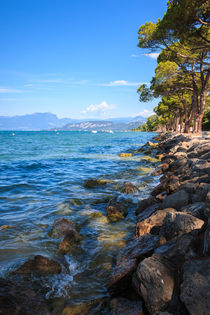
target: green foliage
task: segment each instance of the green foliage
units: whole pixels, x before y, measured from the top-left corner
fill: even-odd
[[[205,111],[203,119],[203,124],[202,124],[204,132],[205,131],[210,131],[210,106],[208,106]]]
[[[204,114],[204,127],[209,124],[206,121],[208,114],[204,113],[207,95],[209,77],[210,75],[209,63],[210,33],[209,27],[210,23],[210,17],[209,13],[210,5],[210,0],[169,0],[167,4],[168,8],[162,19],[157,20],[157,22],[147,22],[139,28],[138,37],[139,42],[138,47],[160,52],[157,66],[155,70],[155,75],[152,79],[149,86],[141,85],[138,90],[140,101],[147,102],[154,98],[162,97],[161,101],[155,109],[157,116],[154,122],[147,121],[145,128],[151,130],[157,127],[158,124],[163,125],[170,129],[179,130],[185,127],[185,132],[189,132],[189,127],[193,125],[193,132],[201,132],[201,122]]]

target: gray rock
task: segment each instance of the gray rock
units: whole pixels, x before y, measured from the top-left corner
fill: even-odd
[[[164,310],[167,305],[171,301],[174,288],[174,272],[173,265],[166,259],[160,255],[154,254],[152,256],[145,259],[139,264],[137,269],[133,276],[133,284],[138,293],[144,300],[146,307],[150,314],[154,314],[159,311]]]
[[[21,285],[5,279],[0,278],[0,314],[5,315],[50,315],[50,313],[47,308],[47,307],[36,293],[30,289]]]
[[[137,260],[135,259],[125,259],[127,260],[122,260],[120,264],[116,265],[114,269],[112,271],[108,279],[107,288],[109,292],[112,297],[116,296],[127,291],[131,288],[131,283],[133,272],[136,270],[137,266]]]
[[[128,213],[127,209],[123,203],[118,202],[114,199],[113,199],[109,201],[106,211],[106,215],[110,221],[115,222],[124,219],[125,217]]]
[[[153,234],[158,234],[164,220],[166,216],[170,211],[171,214],[174,210],[175,213],[175,210],[171,208],[167,208],[163,210],[160,210],[156,212],[148,218],[140,222],[137,222],[136,227],[135,239],[136,238],[138,238],[145,234],[152,233],[151,229],[152,230],[153,228]],[[154,228],[156,228],[156,230],[158,233],[154,233]]]
[[[210,308],[210,260],[209,258],[205,260],[195,260],[189,261],[184,264],[183,271],[183,281],[181,285],[181,292],[180,296],[181,300],[185,305],[190,315],[196,315],[201,314],[205,315],[209,314]]]
[[[13,272],[13,274],[29,274],[34,273],[42,275],[47,274],[59,274],[61,271],[61,265],[57,262],[53,260],[48,259],[48,258],[41,255],[37,255],[32,259],[27,261],[21,265],[18,269]]]
[[[181,212],[183,212],[194,216],[202,219],[204,215],[204,211],[206,206],[204,202],[195,202],[197,203],[190,204],[181,208],[180,211]]]
[[[157,203],[148,207],[140,213],[138,214],[137,218],[137,222],[143,221],[144,220],[148,218],[149,217],[158,210],[160,210],[162,208],[162,204],[161,203]]]
[[[197,218],[191,215],[185,213],[179,212],[169,212],[166,216],[163,222],[163,224],[160,231],[160,235],[164,236],[167,240],[173,239],[174,237],[178,237],[186,233],[188,233],[196,229],[201,229],[204,223],[204,221]]]
[[[132,301],[125,298],[116,298],[111,300],[111,307],[112,309],[111,314],[114,315],[123,315],[121,314],[130,315],[143,315],[143,312],[142,303],[140,300],[136,300]]]
[[[181,208],[189,203],[189,195],[186,191],[182,190],[180,190],[166,197],[163,202],[163,208],[173,208],[177,210],[181,209]]]
[[[207,227],[204,234],[203,245],[203,254],[206,255],[210,255],[210,218],[209,216],[208,221]]]
[[[130,242],[125,248],[121,250],[117,257],[117,264],[121,264],[122,260],[129,259],[137,259],[139,260],[144,258],[146,254],[147,255],[151,254],[154,249],[159,245],[160,241],[159,237],[155,235],[148,234],[144,234],[143,236],[135,240]]]

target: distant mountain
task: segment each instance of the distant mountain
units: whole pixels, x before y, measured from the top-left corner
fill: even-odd
[[[128,130],[137,127],[147,120],[143,117],[139,116],[135,117],[115,118],[108,120],[81,120],[77,119],[65,118],[59,119],[55,114],[49,113],[34,113],[34,114],[10,117],[6,116],[0,116],[0,130],[21,130],[25,131],[36,130],[53,130],[57,129],[62,130],[120,130]]]
[[[76,122],[80,120],[77,120],[66,118],[59,119],[55,114],[49,113],[34,113],[34,114],[19,116],[7,117],[9,116],[0,116],[0,130],[45,130],[50,129],[54,127],[60,127],[65,125],[66,124]]]
[[[86,121],[68,124],[60,128],[57,129],[61,130],[78,131],[88,131],[92,130],[101,131],[111,130],[116,131],[120,131],[129,130],[133,128],[136,128],[141,124],[145,123],[145,121],[126,122],[114,121],[106,121],[103,120],[99,121]]]

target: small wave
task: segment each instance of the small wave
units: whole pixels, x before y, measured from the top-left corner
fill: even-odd
[[[0,186],[0,192],[7,192],[13,190],[17,190],[21,191],[27,189],[32,189],[33,187],[32,185],[25,183],[18,183],[20,184],[16,184],[8,185]]]

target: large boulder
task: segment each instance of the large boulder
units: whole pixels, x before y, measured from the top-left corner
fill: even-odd
[[[203,202],[195,202],[197,203],[190,204],[181,208],[180,211],[181,212],[183,212],[199,218],[203,219],[204,215],[204,211],[206,207],[205,203]]]
[[[177,210],[178,210],[189,203],[189,195],[186,191],[182,190],[180,190],[166,197],[163,202],[163,208],[173,208]]]
[[[121,293],[128,292],[132,289],[131,282],[132,284],[132,276],[137,267],[137,261],[135,258],[133,259],[128,258],[128,259],[123,260],[120,264],[116,265],[114,269],[112,271],[108,279],[107,288],[111,296],[117,296],[121,294]]]
[[[142,303],[140,300],[136,300],[132,301],[125,298],[115,298],[111,300],[111,315],[123,315],[121,314],[130,315],[141,315],[145,314],[143,312]]]
[[[192,315],[205,314],[209,314],[210,308],[210,259],[193,260],[188,261],[184,264],[183,269],[183,281],[181,285],[181,292],[180,296],[181,300],[185,305],[189,314]]]
[[[115,222],[124,219],[128,212],[127,213],[127,208],[122,203],[118,202],[114,199],[113,199],[109,201],[106,211],[106,214],[109,220],[113,222]]]
[[[164,220],[166,216],[169,212],[175,212],[175,210],[171,208],[166,208],[168,209],[160,210],[156,212],[148,218],[144,220],[137,223],[136,225],[136,229],[135,238],[138,238],[145,234],[150,233],[155,234],[159,234],[160,229]]]
[[[50,315],[49,311],[48,311],[47,307],[37,294],[32,290],[19,284],[13,282],[2,278],[0,278],[0,314],[3,315]]]
[[[204,221],[193,216],[192,215],[180,212],[169,211],[165,217],[160,231],[160,235],[164,236],[167,240],[169,240],[182,235],[190,232],[197,229],[201,229],[204,223]]]
[[[162,204],[160,202],[155,204],[154,204],[148,207],[137,215],[137,222],[143,221],[144,220],[148,218],[149,217],[158,210],[160,210],[162,208]]]
[[[139,238],[135,240],[130,242],[126,247],[121,250],[117,257],[117,265],[121,264],[123,260],[133,259],[137,259],[138,261],[144,258],[153,252],[154,249],[160,245],[161,241],[159,237],[155,235],[147,234],[145,234]]]
[[[149,198],[140,200],[138,206],[136,210],[136,215],[140,214],[143,211],[147,208],[151,206],[156,204],[157,202],[156,198],[154,197]]]
[[[138,293],[143,299],[145,303],[146,307],[150,314],[154,314],[159,311],[164,310],[172,298],[174,287],[174,268],[172,264],[166,259],[160,255],[156,254],[152,254],[154,255],[145,259],[139,264],[136,271],[133,276],[133,284],[136,289]]]
[[[42,275],[43,274],[59,274],[61,271],[61,267],[59,263],[53,260],[51,260],[46,257],[40,255],[36,255],[33,259],[27,261],[16,270],[12,273],[17,274],[29,274],[34,273]]]

